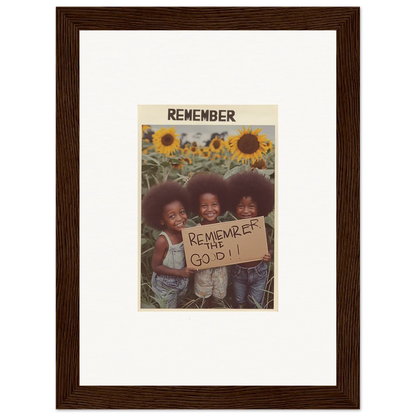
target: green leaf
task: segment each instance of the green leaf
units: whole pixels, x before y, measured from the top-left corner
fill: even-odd
[[[170,289],[167,293],[165,298],[162,298],[159,294],[155,292],[153,288],[152,289],[155,294],[155,297],[151,296],[151,298],[152,298],[158,303],[160,308],[167,308],[167,307],[166,303],[168,295],[173,291],[171,290]]]
[[[156,164],[156,165],[160,165],[160,164],[157,160],[150,156],[146,154],[142,154],[142,159],[146,161],[146,162],[150,162]]]
[[[229,178],[229,177],[242,171],[246,171],[247,169],[247,165],[238,165],[233,168],[225,173],[224,178],[225,179]]]
[[[265,223],[272,227],[273,228],[274,228],[275,220],[274,211],[271,213],[266,217],[265,218]]]
[[[183,163],[180,159],[172,157],[171,159],[170,157],[170,163],[175,164],[179,164]]]
[[[153,304],[149,303],[142,302],[141,304],[141,308],[146,309],[154,309],[156,308]]]
[[[188,219],[186,224],[186,228],[193,227],[197,226],[197,225],[193,220],[189,219]]]
[[[152,235],[155,240],[159,237],[160,231],[157,230],[153,230],[152,233]]]
[[[150,252],[155,248],[153,247],[150,248],[145,251],[141,253],[142,258],[149,252]]]
[[[252,299],[258,309],[263,309],[261,305],[253,298],[255,297],[252,297]]]
[[[154,164],[146,164],[142,165],[142,173],[147,172],[156,172],[158,168],[158,166]]]
[[[272,176],[275,172],[275,170],[273,169],[256,169],[258,168],[254,169],[259,173],[263,174],[263,175],[268,177]]]

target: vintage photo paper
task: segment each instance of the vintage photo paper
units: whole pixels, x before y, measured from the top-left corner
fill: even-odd
[[[237,309],[250,310],[277,310],[277,269],[275,261],[277,254],[277,156],[277,105],[260,106],[222,105],[140,105],[138,109],[139,214],[139,281],[138,310],[217,310],[228,311]]]

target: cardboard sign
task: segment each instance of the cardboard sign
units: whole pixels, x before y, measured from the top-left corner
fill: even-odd
[[[246,219],[188,228],[182,230],[187,268],[204,269],[248,262],[261,259],[268,251],[264,216]]]

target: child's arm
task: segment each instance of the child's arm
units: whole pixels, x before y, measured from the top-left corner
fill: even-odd
[[[264,255],[263,259],[261,259],[265,262],[270,262],[272,258],[273,252],[273,248],[271,246],[269,238],[267,231],[266,232],[266,236],[268,249],[268,253]]]
[[[163,265],[163,260],[166,255],[169,245],[164,235],[158,237],[156,241],[152,259],[152,268],[154,272],[160,274],[173,276],[184,277],[188,278],[193,271],[186,267],[182,269],[174,269]]]

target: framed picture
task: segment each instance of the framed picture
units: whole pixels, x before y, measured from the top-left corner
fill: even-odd
[[[56,336],[57,408],[157,408],[260,409],[264,408],[359,409],[359,8],[57,8],[57,225]],[[226,212],[215,208],[213,221],[198,193],[195,205],[168,208],[187,218],[171,224],[166,212],[153,215],[157,223],[148,221],[156,209],[143,200],[168,179],[193,198],[191,182],[217,175],[227,182],[227,201],[236,187],[228,181],[244,172],[270,182],[274,193],[273,209],[250,217],[264,219],[267,254],[235,259],[231,247],[217,256],[196,250],[193,264],[188,260],[175,270],[189,269],[185,290],[171,308],[167,306],[174,281],[154,278],[153,273],[164,275],[169,248],[180,243],[184,222],[206,233],[189,238],[184,251],[194,250],[191,242],[221,246],[231,227],[248,220],[237,213],[238,203],[228,203]],[[238,287],[233,263],[249,272],[264,263],[268,272],[261,298],[244,293],[242,307],[238,309]],[[228,270],[222,298],[215,284],[209,294],[199,288],[195,273],[208,269],[202,262],[219,261],[229,252],[227,264],[214,263]],[[155,250],[161,231],[174,241],[162,237],[165,247]],[[205,307],[210,294],[217,302]],[[262,118],[270,108],[275,116]],[[241,146],[250,139],[255,147]]]

